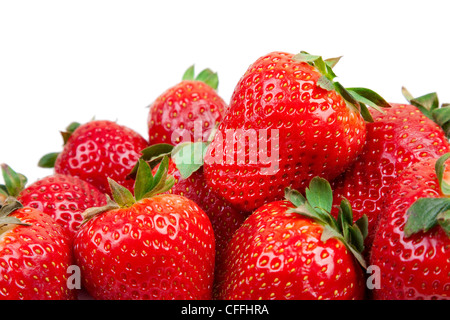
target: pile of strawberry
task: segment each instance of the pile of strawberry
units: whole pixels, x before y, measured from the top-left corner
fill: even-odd
[[[54,173],[27,186],[27,177],[5,164],[1,165],[5,185],[0,185],[0,299],[76,299],[81,287],[93,299],[371,299],[448,299],[450,295],[450,171],[445,164],[449,157],[450,109],[440,104],[435,93],[416,98],[403,88],[406,104],[386,102],[380,95],[366,88],[346,88],[337,81],[333,68],[340,58],[327,59],[304,52],[297,54],[272,52],[256,60],[239,80],[228,105],[217,93],[218,75],[207,68],[196,75],[192,66],[184,73],[182,81],[159,96],[149,108],[147,140],[132,129],[107,120],[93,120],[85,124],[71,123],[62,134],[65,146],[61,152],[45,155],[38,165],[54,169]]]

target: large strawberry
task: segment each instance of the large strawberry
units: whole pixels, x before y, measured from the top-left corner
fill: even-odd
[[[127,189],[110,180],[114,201],[102,208],[89,209],[85,212],[87,221],[80,229],[74,241],[74,252],[77,263],[81,268],[83,283],[86,290],[95,299],[211,299],[214,269],[214,235],[210,221],[201,208],[192,201],[183,196],[171,194],[157,194],[166,191],[173,185],[173,176],[166,180],[168,159],[165,158],[154,176],[146,162],[140,160],[137,173],[134,197]]]
[[[337,220],[330,215],[332,200],[332,192],[329,184],[325,179],[314,177],[306,191],[306,198],[290,188],[286,193],[287,200],[268,203],[251,214],[233,236],[226,252],[225,261],[218,273],[217,299],[250,299],[254,300],[283,299],[363,299],[365,294],[365,283],[362,269],[358,262],[366,265],[361,255],[367,221],[363,218],[354,225],[350,205],[344,200],[340,207],[341,214]]]
[[[24,207],[12,197],[7,197],[0,209],[0,299],[6,300],[51,300],[76,299],[76,291],[68,288],[68,269],[72,262],[72,252],[69,239],[66,232],[47,214],[29,207]]]
[[[96,186],[100,191],[111,194],[107,179],[108,177],[112,179],[131,190],[135,182],[131,179],[127,179],[127,175],[135,165],[141,155],[141,150],[149,146],[147,141],[138,133],[132,129],[107,120],[93,120],[81,125],[75,123],[70,125],[67,131],[63,132],[64,146],[62,152],[49,154],[43,157],[40,162],[40,166],[47,167],[54,167],[56,173],[75,176]]]
[[[201,163],[186,163],[181,161],[183,152],[195,151],[195,148],[203,143],[182,143],[174,148],[172,145],[164,144],[159,144],[153,145],[143,150],[143,155],[141,159],[149,162],[153,168],[153,174],[155,174],[159,168],[159,161],[165,156],[169,156],[168,174],[174,178],[174,186],[166,193],[181,195],[197,203],[209,217],[214,231],[216,247],[216,266],[222,262],[222,255],[232,235],[243,222],[249,213],[237,210],[221,197],[214,193],[206,183],[201,165]]]
[[[364,148],[357,160],[350,168],[332,183],[334,191],[336,204],[344,197],[350,201],[356,219],[366,214],[369,220],[369,234],[367,238],[367,247],[369,247],[373,237],[373,230],[385,196],[390,190],[391,183],[396,180],[398,174],[413,163],[429,158],[437,158],[450,150],[449,144],[443,129],[432,120],[436,120],[445,126],[442,115],[449,108],[439,108],[439,103],[436,94],[429,94],[415,99],[409,98],[412,104],[402,104],[392,103],[390,108],[385,109],[381,112],[374,110],[370,111],[375,121],[367,125],[367,136]]]
[[[450,178],[450,171],[444,162],[450,157],[450,152],[438,159],[427,159],[416,163],[404,170],[390,186],[391,192],[387,194],[385,202],[380,213],[370,257],[370,263],[379,268],[379,288],[373,289],[373,298],[378,299],[450,299],[450,217],[449,213],[450,205]]]
[[[32,207],[50,215],[58,223],[70,234],[72,239],[75,234],[83,219],[82,214],[87,208],[101,206],[106,204],[106,196],[95,187],[79,178],[73,176],[58,174],[50,175],[36,181],[26,187],[26,178],[5,164],[2,164],[2,171],[5,182],[4,192],[6,191],[8,195],[16,197],[24,206]]]
[[[334,178],[350,165],[361,151],[364,144],[366,130],[363,115],[368,116],[366,104],[388,106],[380,96],[367,89],[358,88],[346,89],[338,82],[334,81],[335,75],[332,68],[338,59],[331,59],[324,61],[321,57],[313,56],[303,52],[296,55],[280,52],[273,52],[258,59],[251,65],[235,87],[226,117],[219,126],[206,155],[204,171],[208,182],[216,192],[240,209],[250,212],[263,204],[283,197],[284,188],[290,186],[302,192],[314,176],[321,176],[328,180]]]
[[[184,74],[181,82],[170,88],[160,95],[150,106],[148,118],[149,141],[150,145],[161,143],[167,143],[175,145],[181,142],[196,141],[206,141],[214,127],[220,123],[227,109],[227,105],[216,91],[218,84],[218,79],[217,74],[208,69],[203,70],[195,78],[194,67],[193,65]]]

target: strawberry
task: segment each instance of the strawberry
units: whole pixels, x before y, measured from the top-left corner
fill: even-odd
[[[395,181],[399,173],[412,164],[428,158],[437,158],[450,150],[446,135],[440,126],[432,120],[433,116],[428,115],[424,105],[435,105],[429,110],[436,110],[435,115],[448,108],[438,108],[437,94],[431,94],[415,99],[408,99],[416,105],[392,103],[390,108],[384,109],[384,113],[374,110],[370,111],[376,121],[367,124],[367,136],[364,148],[356,162],[350,166],[346,172],[332,182],[336,204],[344,197],[350,201],[356,220],[363,214],[368,215],[369,225],[369,232],[366,245],[369,249],[373,238],[374,228],[385,196],[390,190],[391,183]]]
[[[62,133],[65,143],[62,152],[49,154],[40,159],[39,165],[42,167],[54,167],[55,173],[75,176],[97,187],[101,192],[110,194],[109,185],[107,179],[108,177],[112,179],[131,190],[135,182],[131,179],[127,179],[127,175],[134,166],[141,155],[141,150],[148,147],[148,143],[140,134],[129,128],[108,120],[94,120],[87,123],[80,125],[76,123],[69,125],[67,131]]]
[[[29,186],[25,187],[27,181],[24,176],[16,172],[5,164],[1,165],[4,178],[6,184],[5,189],[10,191],[7,194],[13,196],[25,206],[34,208],[48,214],[68,232],[73,239],[83,219],[82,214],[87,208],[101,206],[106,204],[106,196],[92,185],[76,177],[67,175],[57,174],[50,175],[36,181]]]
[[[149,141],[150,145],[162,143],[166,143],[175,145],[181,142],[196,141],[206,141],[210,135],[211,131],[222,119],[227,108],[227,104],[223,100],[216,91],[218,84],[218,79],[217,74],[208,69],[202,71],[194,78],[194,66],[192,66],[184,74],[181,82],[170,88],[160,95],[150,106],[148,118]]]
[[[216,266],[221,263],[223,253],[231,236],[243,222],[249,213],[238,211],[220,196],[216,195],[206,183],[203,173],[203,169],[200,165],[195,167],[190,171],[184,167],[191,164],[180,162],[178,157],[183,151],[186,152],[186,148],[193,148],[189,143],[181,143],[176,147],[160,144],[154,145],[144,150],[141,159],[148,161],[153,165],[153,174],[155,174],[159,168],[159,164],[158,159],[164,156],[169,156],[168,174],[172,176],[175,181],[173,186],[167,193],[181,195],[197,203],[208,216],[212,225],[215,237],[216,259]]]
[[[303,191],[313,177],[318,175],[330,181],[347,168],[356,158],[361,151],[365,140],[365,122],[363,116],[369,116],[365,103],[387,107],[388,105],[379,95],[368,89],[356,88],[346,89],[338,82],[334,81],[335,75],[332,69],[339,59],[331,59],[324,61],[320,56],[313,56],[303,52],[296,55],[280,52],[273,52],[258,59],[251,65],[235,87],[227,115],[220,125],[206,153],[204,171],[206,179],[213,190],[239,209],[245,211],[251,211],[268,202],[282,199],[285,187],[291,187]]]
[[[48,215],[36,209],[25,207],[12,197],[7,197],[0,209],[0,234],[0,299],[9,300],[63,300],[76,298],[76,292],[69,289],[67,285],[68,275],[67,271],[72,262],[72,256],[69,238],[63,228]]]
[[[217,299],[263,299],[298,299],[302,300],[319,299],[363,299],[366,291],[362,269],[358,262],[365,265],[361,254],[367,221],[363,218],[354,225],[350,205],[344,200],[340,207],[341,214],[337,220],[331,216],[332,194],[330,185],[324,178],[314,177],[306,191],[306,197],[292,189],[286,189],[286,200],[275,201],[264,205],[252,213],[235,233],[229,244],[224,263],[218,274],[216,293]]]
[[[129,190],[109,179],[115,202],[109,202],[106,207],[89,209],[85,213],[86,221],[79,230],[74,242],[74,252],[77,263],[80,267],[84,286],[91,296],[96,299],[211,299],[214,267],[214,235],[210,221],[201,208],[192,201],[183,196],[171,194],[160,194],[170,189],[174,182],[172,176],[167,179],[168,161],[166,157],[153,177],[149,164],[140,159],[137,172],[134,198]]]
[[[398,299],[402,300],[413,299],[450,299],[450,284],[449,280],[450,268],[449,260],[450,254],[450,218],[449,214],[450,202],[450,188],[449,184],[450,171],[445,163],[450,156],[450,152],[437,159],[426,159],[415,163],[404,170],[390,186],[391,191],[387,195],[379,216],[370,256],[370,263],[379,268],[379,281],[380,287],[373,290],[373,299]]]

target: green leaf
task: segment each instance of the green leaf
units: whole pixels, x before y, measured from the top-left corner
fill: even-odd
[[[29,226],[30,224],[22,222],[21,220],[15,217],[9,216],[11,214],[17,210],[23,208],[23,206],[16,198],[12,196],[8,196],[5,200],[0,208],[0,225],[5,224],[15,224],[20,225]]]
[[[5,185],[0,185],[0,208],[2,204],[5,199],[9,196],[7,190],[7,189]]]
[[[133,205],[136,201],[131,192],[126,188],[120,185],[116,182],[108,177],[108,180],[112,195],[115,202],[121,207],[129,207]]]
[[[178,145],[173,149],[172,154],[172,159],[174,162],[182,177],[186,179],[193,173],[203,166],[203,161],[204,157],[208,144],[203,142],[186,142]]]
[[[437,222],[450,238],[450,213],[449,209],[438,214],[437,218]]]
[[[215,90],[217,90],[218,86],[218,82],[219,82],[217,73],[212,71],[211,69],[207,68],[203,70],[195,77],[195,69],[193,64],[192,66],[187,69],[183,75],[182,80],[195,80],[203,82]]]
[[[11,167],[6,164],[1,164],[1,168],[3,177],[8,195],[15,197],[17,197],[23,189],[24,189],[27,182],[27,178],[23,175],[14,171]]]
[[[182,80],[194,80],[195,70],[195,65],[191,65],[185,72],[183,75]]]
[[[374,120],[371,113],[370,112],[367,107],[364,103],[361,102],[359,103],[360,107],[360,112],[363,118],[366,122],[370,123],[374,122]]]
[[[306,195],[306,198],[311,207],[317,210],[318,209],[322,211],[327,213],[331,212],[333,200],[333,195],[331,187],[327,180],[319,177],[314,177],[311,181],[308,188],[307,187],[305,191]]]
[[[353,224],[350,228],[349,226],[349,231],[350,239],[348,239],[348,242],[355,247],[358,252],[362,252],[364,248],[364,238],[361,231],[358,226],[359,225]]]
[[[356,111],[360,111],[359,105],[357,100],[353,97],[353,95],[348,92],[339,82],[336,82],[334,83],[336,92],[338,92],[347,103],[348,106]]]
[[[325,90],[329,91],[334,90],[334,86],[333,82],[324,75],[323,75],[318,79],[317,84],[318,86]]]
[[[145,160],[149,164],[151,168],[154,168],[165,156],[169,156],[174,148],[174,146],[170,144],[161,143],[159,144],[155,144],[148,147],[142,150],[140,159]],[[139,161],[133,168],[127,177],[135,179],[137,171],[139,165]]]
[[[340,57],[330,58],[324,60],[328,67],[329,66],[330,68],[334,68],[338,62],[339,62],[342,57],[341,55]]]
[[[444,131],[447,137],[449,137],[450,135],[450,129],[449,131],[450,123],[450,108],[445,104],[443,104],[442,107],[437,109],[433,110],[431,114],[432,120],[436,122]]]
[[[414,99],[413,95],[404,87],[402,87],[402,93],[406,100],[409,102]]]
[[[327,66],[321,56],[316,55],[312,55],[306,52],[302,51],[298,54],[294,55],[293,59],[300,62],[305,62],[310,64],[317,68],[320,73],[324,75],[327,75]]]
[[[149,198],[157,194],[163,193],[171,189],[175,182],[175,180],[172,175],[168,175],[169,157],[165,156],[161,162],[159,166],[157,171],[153,177],[153,183],[151,187],[141,198]]]
[[[42,168],[54,168],[56,160],[60,153],[58,152],[52,152],[54,153],[49,153],[40,158],[39,163],[38,161],[38,166]]]
[[[66,144],[73,133],[81,124],[77,122],[72,122],[67,126],[65,131],[62,131],[60,132],[63,139],[64,145]]]
[[[352,208],[350,202],[345,198],[344,197],[341,201],[340,206],[340,210],[339,212],[342,216],[343,221],[348,224],[353,224],[353,217]]]
[[[357,87],[353,88],[346,88],[347,91],[353,96],[356,101],[366,104],[371,107],[381,112],[383,112],[382,108],[389,108],[391,107],[389,103],[377,93],[370,89],[364,88]]]
[[[327,225],[325,225],[321,237],[321,241],[325,242],[326,241],[333,238],[341,240],[343,243],[344,241],[344,239],[342,235],[335,229]]]
[[[106,205],[99,207],[91,207],[87,209],[82,213],[83,219],[81,225],[85,224],[87,221],[98,215],[102,213],[120,208],[121,207],[108,196],[110,195],[106,195]]]
[[[286,200],[290,201],[294,206],[298,207],[304,205],[306,201],[305,197],[298,191],[294,189],[290,188],[285,188],[285,196]]]
[[[312,55],[304,51],[301,51],[301,52],[293,56],[293,59],[300,62],[313,63],[321,57],[317,55]]]
[[[402,93],[405,98],[410,104],[415,106],[427,117],[432,120],[434,119],[433,115],[433,111],[439,109],[439,101],[438,97],[436,93],[430,93],[416,98],[404,87],[402,87]]]
[[[450,195],[450,185],[443,179],[446,166],[445,163],[450,157],[450,153],[446,153],[437,160],[435,164],[435,169],[436,173],[442,193],[446,195]]]
[[[25,226],[29,226],[32,224],[25,223],[23,222],[19,219],[15,217],[11,216],[0,217],[0,225],[7,224],[12,224]]]
[[[70,123],[66,128],[66,131],[72,133],[81,125],[79,122],[74,122]]]
[[[164,182],[167,177],[168,172],[169,160],[169,159],[166,155],[162,160],[159,167],[158,168],[157,172],[155,174],[153,181],[152,188],[156,188],[154,187],[159,184],[160,180]]]
[[[326,74],[328,75],[326,75],[329,80],[333,81],[337,76],[334,72],[332,68],[333,67],[330,67],[327,63],[326,65],[326,71],[327,69]]]
[[[438,97],[436,93],[430,93],[419,97],[411,99],[409,102],[413,105],[420,108],[423,108],[429,111],[433,111],[435,109],[439,108],[439,101]]]
[[[291,212],[296,213],[311,219],[320,223],[323,225],[328,225],[328,222],[323,213],[317,210],[314,210],[308,202],[305,202],[304,204],[288,210],[288,212]]]
[[[450,209],[450,198],[421,198],[416,200],[407,211],[407,215],[408,215],[404,230],[405,236],[408,237],[420,231],[426,232],[432,228],[437,225],[437,217],[441,212],[446,211]]]
[[[364,239],[367,237],[368,233],[368,226],[369,224],[367,215],[364,214],[360,219],[358,219],[355,223],[358,227],[361,232]]]
[[[196,76],[195,80],[204,82],[205,83],[209,86],[215,90],[217,90],[218,86],[218,77],[217,73],[214,72],[208,68],[203,70]]]
[[[367,264],[365,260],[363,255],[356,249],[355,248],[355,247],[351,245],[347,245],[347,248],[351,251],[353,255],[359,263],[364,269],[367,269]]]
[[[344,216],[341,212],[342,210],[343,209],[339,208],[339,212],[337,221],[337,225],[340,232],[343,236],[344,239],[349,239],[349,228],[351,224],[349,225],[346,221]]]
[[[134,194],[135,192],[135,199],[138,201],[142,199],[144,195],[150,191],[153,187],[153,178],[152,171],[151,167],[147,164],[148,163],[141,158],[138,163],[137,177],[135,181]]]

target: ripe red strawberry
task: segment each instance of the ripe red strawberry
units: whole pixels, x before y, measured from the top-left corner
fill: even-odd
[[[355,220],[365,214],[369,217],[369,233],[366,244],[369,248],[373,238],[373,230],[385,196],[390,190],[391,183],[397,179],[397,175],[414,163],[429,158],[437,158],[450,150],[449,144],[443,130],[434,121],[430,119],[415,106],[407,104],[397,104],[393,103],[391,108],[384,109],[384,113],[374,110],[370,110],[375,121],[367,124],[367,134],[366,143],[362,152],[355,163],[342,175],[332,182],[336,204],[343,196],[351,202]],[[415,103],[419,101],[424,102],[422,96],[416,100],[410,100]],[[436,95],[426,96],[434,101]]]
[[[233,234],[249,214],[249,213],[237,210],[221,197],[212,192],[210,187],[206,183],[203,173],[203,167],[196,168],[196,170],[188,173],[183,171],[183,167],[178,163],[179,168],[172,157],[169,159],[168,172],[175,180],[173,187],[166,193],[181,195],[197,203],[207,215],[211,222],[215,237],[216,259],[216,266],[221,263],[223,253],[227,245]],[[154,145],[143,151],[144,155],[141,159],[148,160],[154,159],[161,156],[150,150],[165,147],[160,145]],[[164,149],[163,155],[174,155],[176,158],[178,150],[174,150],[169,146]],[[153,169],[153,174],[156,174],[160,164],[156,164]]]
[[[223,100],[216,91],[218,84],[218,79],[217,74],[208,69],[203,70],[194,80],[194,68],[193,66],[186,71],[181,82],[170,88],[158,97],[150,107],[148,118],[149,141],[150,145],[164,143],[175,145],[181,142],[196,141],[206,141],[214,128],[222,119],[227,108],[227,104]]]
[[[94,120],[78,126],[72,127],[67,132],[63,132],[65,143],[62,152],[50,154],[50,161],[46,164],[47,156],[41,160],[40,165],[46,167],[54,167],[56,173],[75,176],[95,186],[102,192],[110,194],[110,191],[107,179],[108,177],[112,179],[131,190],[132,190],[134,182],[132,179],[127,179],[127,175],[139,159],[142,150],[148,146],[147,141],[139,134],[130,128],[120,125],[115,122],[104,120]]]
[[[86,290],[95,299],[210,299],[212,294],[214,263],[214,234],[209,219],[197,204],[182,196],[170,194],[156,194],[167,191],[173,183],[173,177],[166,181],[168,160],[166,157],[157,173],[153,176],[150,168],[144,161],[140,161],[136,179],[135,199],[129,191],[110,180],[114,198],[117,203],[109,203],[106,207],[97,209],[88,209],[86,217],[88,221],[81,227],[74,241],[74,250],[77,263],[81,268],[83,283]]]
[[[68,236],[61,226],[56,223],[49,215],[29,207],[24,207],[12,197],[6,199],[0,210],[0,234],[0,299],[5,300],[63,300],[76,298],[76,292],[68,288],[67,284],[68,276],[67,270],[72,263],[72,253]]]
[[[370,257],[370,263],[379,267],[380,282],[380,289],[373,289],[373,298],[378,299],[400,300],[413,299],[450,299],[450,283],[449,279],[450,271],[450,218],[449,213],[450,203],[449,192],[450,170],[444,165],[446,160],[450,157],[450,152],[438,159],[427,159],[416,163],[404,170],[390,186],[391,192],[386,195],[386,199],[380,213]]]
[[[76,177],[59,174],[53,174],[38,180],[25,187],[27,181],[6,164],[2,164],[2,170],[6,185],[9,195],[16,197],[23,205],[37,209],[48,214],[69,233],[72,239],[83,220],[82,212],[91,207],[96,207],[106,205],[106,196],[92,185]]]
[[[367,116],[366,106],[357,99],[374,105],[388,106],[384,100],[372,91],[360,88],[346,89],[332,79],[336,76],[331,69],[338,59],[323,61],[321,57],[301,53],[296,55],[280,52],[273,52],[258,59],[251,65],[235,87],[228,112],[217,131],[205,157],[204,175],[214,191],[238,208],[245,211],[252,211],[266,202],[283,198],[284,188],[290,186],[302,192],[314,176],[320,176],[329,180],[335,177],[350,165],[361,151],[365,140],[365,122],[360,112]]]
[[[306,200],[300,193],[289,189],[286,194],[288,200],[271,202],[254,211],[236,232],[229,244],[224,263],[218,274],[217,299],[260,299],[264,300],[273,299],[281,300],[286,299],[308,300],[313,299],[363,299],[365,292],[364,276],[358,261],[364,264],[361,254],[366,225],[364,219],[353,225],[351,209],[347,202],[342,201],[340,218],[336,220],[331,216],[332,194],[330,186],[325,179],[314,177],[306,191]]]

